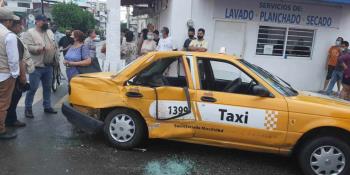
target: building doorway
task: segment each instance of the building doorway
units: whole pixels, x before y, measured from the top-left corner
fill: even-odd
[[[246,27],[246,23],[240,22],[236,22],[220,20],[216,20],[215,22],[214,43],[212,52],[219,52],[221,47],[225,47],[226,49],[226,53],[229,55],[234,55],[239,57],[243,57],[244,53],[245,37]]]

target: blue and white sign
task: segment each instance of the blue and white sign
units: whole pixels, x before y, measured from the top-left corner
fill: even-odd
[[[285,2],[269,0],[243,0],[245,1],[237,0],[216,0],[215,5],[214,18],[220,18],[243,21],[248,21],[263,22],[283,24],[299,25],[319,27],[330,27],[335,28],[339,27],[339,21],[341,13],[341,6],[321,5],[305,3],[299,3]]]

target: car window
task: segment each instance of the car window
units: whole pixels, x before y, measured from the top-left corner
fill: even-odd
[[[232,93],[254,95],[253,91],[253,87],[259,84],[247,74],[232,63],[225,61],[208,58],[199,58],[198,61],[198,66],[201,89],[204,90],[223,92]]]
[[[241,78],[243,82],[249,83],[252,79],[239,69],[233,65],[225,62],[210,60],[210,63],[214,74],[214,78],[217,80],[227,80],[232,81],[238,79],[236,78]]]
[[[167,77],[174,77],[172,78],[179,77],[185,77],[185,72],[183,64],[181,62],[182,59],[178,59],[174,61],[169,65],[169,67],[164,71],[163,75]]]
[[[184,68],[184,65],[182,61],[182,57],[170,57],[172,58],[167,58],[159,59],[143,70],[129,81],[130,84],[135,85],[145,86],[152,87],[168,86],[183,87],[188,87],[188,85]]]

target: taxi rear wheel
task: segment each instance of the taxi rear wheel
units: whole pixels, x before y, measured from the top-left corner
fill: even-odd
[[[121,149],[129,149],[134,148],[141,145],[145,140],[147,136],[147,132],[146,125],[139,114],[133,111],[125,109],[116,109],[109,113],[105,119],[104,130],[105,134],[112,146]]]
[[[299,153],[299,157],[298,157],[300,165],[304,174],[307,175],[346,175],[350,174],[350,169],[349,165],[350,159],[350,148],[349,144],[340,139],[333,137],[328,136],[326,137],[320,137],[306,142]]]

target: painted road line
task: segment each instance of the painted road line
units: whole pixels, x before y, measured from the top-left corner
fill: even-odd
[[[34,105],[36,104],[43,99],[43,91],[42,87],[39,87],[34,97],[33,104]],[[23,95],[18,104],[18,107],[25,107],[25,98],[26,94],[23,94]]]

